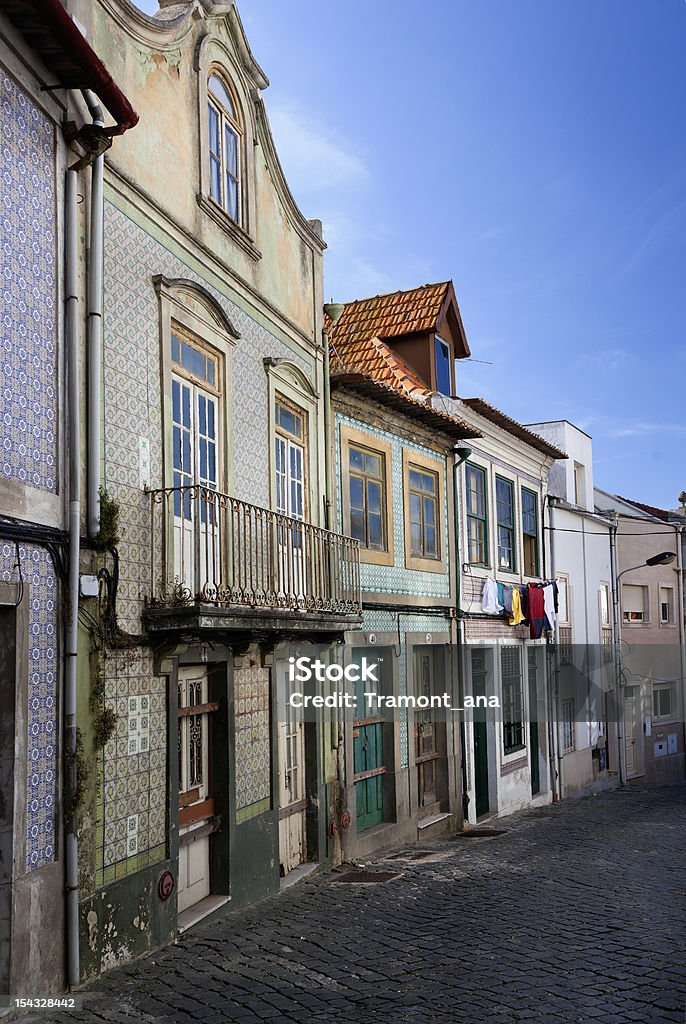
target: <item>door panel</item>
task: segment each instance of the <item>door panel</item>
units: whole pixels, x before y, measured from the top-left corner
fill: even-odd
[[[644,770],[643,729],[641,698],[641,688],[637,686],[626,686],[624,693],[624,721],[625,765],[627,779],[642,775]]]
[[[201,834],[206,823],[214,817],[214,808],[209,789],[210,758],[209,753],[209,722],[208,681],[206,671],[197,667],[179,668],[178,689],[179,838],[178,907],[179,913],[198,902],[210,893],[210,836]],[[204,710],[192,713],[196,707]]]
[[[490,810],[487,728],[486,713],[484,708],[476,708],[474,712],[473,728],[476,817],[486,814]],[[474,650],[471,655],[472,663],[472,690],[474,698],[486,696],[486,672],[485,651]]]
[[[357,830],[361,831],[383,822],[383,776],[385,772],[382,715],[356,719],[353,723],[353,767],[356,798],[356,812]],[[367,706],[363,692],[376,692],[380,689],[374,681],[356,681],[357,708],[364,710]],[[352,659],[355,664],[361,665],[362,651],[352,651]]]
[[[306,810],[305,787],[305,736],[302,710],[294,708],[287,699],[280,716],[286,719],[279,723],[279,806],[280,810],[279,833],[280,864],[283,876],[306,860]],[[284,671],[284,696],[297,688],[297,684],[289,681],[288,672]]]
[[[439,758],[436,732],[435,709],[430,708],[418,709],[415,715],[415,758],[418,770],[418,806],[425,811],[427,816],[437,810],[437,762]],[[421,653],[418,656],[418,695],[430,698],[434,692],[433,663],[433,655]]]

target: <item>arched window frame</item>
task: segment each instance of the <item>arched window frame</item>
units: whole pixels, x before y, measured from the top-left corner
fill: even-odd
[[[257,135],[254,106],[240,68],[231,52],[222,42],[208,34],[199,42],[194,61],[194,69],[197,75],[198,129],[198,183],[197,202],[202,212],[214,221],[253,260],[258,261],[263,256],[255,244],[256,218],[255,142]],[[214,73],[223,83],[234,104],[235,120],[240,130],[239,161],[238,165],[240,186],[239,209],[239,221],[235,221],[211,196],[209,144],[209,82]]]
[[[209,186],[210,196],[237,226],[243,226],[243,167],[244,135],[233,90],[220,68],[210,67],[207,84],[208,138],[207,157],[209,164]],[[212,87],[213,78],[226,93],[226,99],[221,98]]]

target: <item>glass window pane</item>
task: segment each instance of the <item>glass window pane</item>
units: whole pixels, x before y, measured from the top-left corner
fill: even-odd
[[[199,441],[199,476],[201,481],[207,481],[207,468],[208,464],[207,455],[207,441],[203,436]]]
[[[181,431],[179,426],[173,426],[173,465],[175,469],[182,469],[181,438]],[[174,486],[178,486],[176,482]]]
[[[207,360],[207,380],[211,385],[215,385],[215,364],[214,360],[208,357]]]
[[[176,380],[172,380],[172,396],[173,418],[173,423],[179,423],[181,412],[180,383]]]
[[[436,555],[436,538],[435,529],[432,527],[425,527],[425,555],[432,557]]]
[[[211,156],[210,159],[210,192],[212,197],[216,202],[221,203],[221,168],[219,162],[215,157]]]
[[[225,207],[226,211],[234,221],[238,222],[238,192],[236,180],[227,172],[226,177],[226,200]]]
[[[422,474],[422,488],[425,492],[434,493],[435,489],[435,476],[427,474]]]
[[[210,438],[216,438],[215,425],[215,402],[210,399],[207,400],[208,414],[208,428],[207,433]]]
[[[288,432],[295,434],[295,416],[291,411],[282,406],[279,406],[279,412],[280,426]]]
[[[357,477],[351,476],[350,479],[350,504],[351,510],[364,510],[364,492],[363,481]]]
[[[216,445],[213,443],[209,443],[208,446],[209,464],[208,471],[208,482],[213,485],[216,485],[217,481],[216,466]]]
[[[233,102],[226,87],[220,78],[215,73],[209,77],[208,88],[209,92],[214,96],[231,116],[235,118],[236,116]]]
[[[429,498],[424,498],[424,520],[426,525],[431,526],[435,526],[435,503],[433,499]]]
[[[349,453],[349,465],[351,468],[364,469],[364,453],[350,446]]]
[[[447,344],[437,337],[435,341],[436,386],[437,391],[445,395],[451,395],[450,353],[450,350]]]
[[[421,473],[414,470],[410,470],[409,475],[409,479],[410,487],[419,490],[421,489]]]
[[[206,358],[204,354],[186,342],[182,340],[181,353],[181,361],[183,368],[196,377],[206,380]]]
[[[362,511],[351,510],[351,536],[363,543],[366,543],[365,528],[364,515]]]
[[[365,469],[368,474],[380,477],[381,473],[381,462],[379,457],[369,454],[365,454]]]
[[[421,527],[418,523],[411,522],[411,552],[414,554],[422,554],[421,537]]]
[[[238,178],[238,167],[237,163],[238,155],[238,144],[237,135],[230,126],[225,125],[225,150],[224,157],[226,170],[231,173],[234,178]]]
[[[207,404],[205,397],[199,393],[198,398],[199,426],[199,433],[206,436],[207,432],[206,428],[207,424],[206,408]]]
[[[371,512],[368,517],[369,536],[368,543],[370,547],[380,547],[382,543],[382,521],[380,515]]]
[[[418,495],[410,494],[410,520],[412,524],[416,523],[421,525],[421,499]]]
[[[208,106],[208,118],[209,140],[209,145],[210,153],[218,157],[219,155],[219,116],[218,112],[211,103]]]
[[[171,340],[171,346],[172,360],[178,363],[180,360],[180,343],[178,338],[176,335],[172,335]]]
[[[182,436],[181,459],[181,467],[184,472],[190,473],[191,467],[191,458],[190,435],[187,431],[183,431]]]
[[[367,486],[367,490],[368,508],[371,513],[380,513],[381,509],[381,487],[379,483],[372,481],[368,481]]]
[[[191,417],[190,404],[191,398],[190,387],[183,385],[182,388],[182,422],[184,427],[190,428]]]

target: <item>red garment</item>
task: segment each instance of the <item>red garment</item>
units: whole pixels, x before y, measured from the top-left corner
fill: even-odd
[[[543,589],[539,585],[533,584],[529,584],[529,594],[528,615],[530,626],[530,639],[539,639],[543,631],[545,620],[544,597]]]

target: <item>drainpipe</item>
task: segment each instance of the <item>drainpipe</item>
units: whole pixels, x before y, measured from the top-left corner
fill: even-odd
[[[88,432],[87,465],[88,495],[87,500],[87,528],[90,539],[96,537],[100,529],[100,469],[101,447],[101,374],[103,326],[104,197],[103,192],[104,156],[102,152],[93,162],[91,172],[90,239],[88,265],[87,330],[88,385],[87,402]],[[83,89],[82,94],[89,110],[93,126],[99,128],[104,127],[104,113],[94,93]]]
[[[66,174],[65,207],[66,258],[65,263],[65,328],[68,363],[67,400],[68,410],[69,476],[69,553],[68,594],[65,639],[65,671],[64,726],[66,760],[65,773],[69,792],[75,793],[77,736],[76,723],[77,693],[77,660],[80,538],[80,450],[78,341],[77,250],[77,173],[71,169]],[[75,812],[67,825],[65,841],[67,955],[67,980],[70,987],[78,986],[80,978],[78,899],[78,847]]]
[[[548,707],[549,769],[551,777],[551,786],[554,803],[561,799],[562,785],[562,757],[559,739],[559,678],[560,672],[559,633],[559,621],[556,615],[554,633],[553,676],[552,680],[548,676]],[[550,547],[550,577],[553,581],[556,577],[554,510],[554,502],[548,494],[548,507]]]
[[[459,468],[472,454],[471,448],[457,446],[455,450],[456,459],[453,465],[453,499],[455,542],[456,576],[457,659],[458,702],[460,707],[464,708],[464,680],[465,676],[464,657],[465,650],[464,633],[464,624],[461,614],[461,576],[462,566],[460,546],[460,527],[458,495],[459,491]],[[468,792],[466,734],[464,711],[459,716],[461,755],[460,763],[461,771],[463,820],[468,823],[469,797]]]
[[[621,678],[622,672],[621,642],[619,612],[619,601],[616,540],[617,536],[618,523],[616,513],[610,528],[610,569],[612,585],[612,601],[614,644],[615,688],[615,700],[617,724],[619,783],[623,786],[625,782],[625,756],[623,719],[624,715]]]
[[[323,360],[324,392],[324,426],[326,455],[325,470],[325,485],[326,489],[325,504],[326,528],[332,531],[334,524],[332,495],[333,493],[333,472],[332,467],[334,438],[332,422],[331,403],[329,343],[328,333],[325,327],[322,332],[322,341],[324,349]],[[336,303],[329,303],[324,305],[324,311],[334,325],[339,321],[344,309],[344,304]]]

